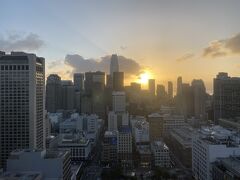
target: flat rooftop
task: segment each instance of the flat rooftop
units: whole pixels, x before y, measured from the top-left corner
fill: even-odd
[[[152,147],[155,149],[164,149],[168,150],[169,148],[168,147],[164,142],[160,141],[155,141],[152,143]]]
[[[38,180],[42,179],[42,176],[40,172],[6,172],[1,176],[0,174],[0,179],[3,180]]]
[[[230,156],[232,157],[223,158],[219,158],[217,164],[219,163],[223,165],[226,170],[230,170],[239,176],[237,177],[240,177],[240,156]]]

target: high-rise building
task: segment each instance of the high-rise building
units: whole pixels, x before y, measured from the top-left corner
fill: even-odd
[[[180,95],[182,92],[182,78],[180,75],[177,79],[177,95]]]
[[[183,115],[169,114],[164,114],[163,117],[163,134],[165,137],[170,135],[168,134],[174,129],[178,129],[184,126],[185,126],[184,117]]]
[[[124,88],[124,73],[122,72],[113,72],[113,90],[116,91],[122,91]]]
[[[197,132],[193,135],[192,140],[192,169],[193,175],[195,179],[204,180],[211,180],[212,178],[212,163],[218,159],[216,158],[221,158],[233,156],[239,156],[240,154],[240,150],[238,136],[239,138],[239,133],[225,129],[219,126],[214,126],[210,127],[203,127]]]
[[[105,73],[103,72],[98,71],[96,72],[86,72],[85,75],[85,79],[84,83],[85,91],[83,97],[82,95],[81,105],[83,109],[81,111],[87,113],[89,111],[98,115],[103,118],[104,118],[105,114],[105,101],[104,97],[105,81]],[[88,104],[84,104],[85,100],[90,101],[86,103]],[[90,107],[89,105],[90,103]]]
[[[149,93],[154,96],[155,96],[155,79],[149,79],[148,81],[148,85]]]
[[[126,112],[121,112],[115,113],[117,112],[110,111],[108,114],[108,130],[111,131],[115,131],[119,129],[117,128],[124,126],[128,126],[129,124],[129,114]]]
[[[149,130],[149,137],[151,142],[156,141],[158,141],[162,139],[163,135],[163,130],[164,126],[163,126],[164,124],[163,115],[161,115],[158,113],[153,113],[149,115],[148,114]]]
[[[21,52],[13,52],[10,54],[1,53],[0,58],[0,129],[0,166],[6,168],[6,161],[11,151],[16,150],[14,149],[44,148],[45,144],[45,116],[44,112],[45,108],[45,62],[44,58],[38,57],[34,54],[29,54]]]
[[[80,73],[74,73],[73,78],[73,80],[76,92],[77,91],[82,91],[83,90],[84,80],[84,74]]]
[[[60,81],[62,82],[62,108],[65,110],[72,110],[76,107],[74,106],[75,104],[75,86],[74,88],[73,84],[71,80],[64,80]]]
[[[119,67],[118,58],[117,54],[113,54],[111,57],[110,66],[110,73],[111,77],[113,77],[113,73],[115,72],[119,72]]]
[[[127,167],[131,166],[132,164],[132,135],[131,130],[129,126],[124,126],[120,127],[118,132],[117,135],[117,146],[118,160],[121,161],[122,166]]]
[[[84,89],[86,93],[91,94],[93,85],[93,73],[91,72],[85,72],[84,88]]]
[[[168,96],[171,100],[173,97],[173,83],[170,81],[168,81]]]
[[[118,126],[117,115],[112,111],[111,110],[108,114],[108,131],[117,131],[118,130]]]
[[[136,93],[137,92],[138,94],[141,90],[141,84],[140,83],[132,82],[130,88],[131,86],[131,90]]]
[[[195,117],[203,120],[206,116],[206,105],[205,107],[206,101],[206,89],[204,83],[201,79],[199,80],[195,80],[195,78],[192,82],[192,86],[194,106],[194,115]]]
[[[96,72],[92,72],[92,81],[93,85],[92,90],[96,92],[103,91],[105,87],[105,72],[97,71]]]
[[[164,85],[158,84],[157,87],[157,91],[156,89],[157,95],[158,100],[159,98],[160,106],[165,105],[167,104],[168,100],[169,99],[166,91]]]
[[[110,74],[107,74],[106,79],[106,88],[111,89],[113,85],[112,82],[113,84],[112,79],[112,78]]]
[[[105,132],[102,145],[103,145],[102,156],[102,161],[105,162],[117,162],[117,131],[105,131]]]
[[[222,72],[218,74],[216,78],[214,78],[214,90],[213,94],[214,112],[214,119],[216,122],[221,118],[232,118],[239,117],[240,115],[240,78],[236,77],[229,77],[227,73]]]
[[[62,97],[61,90],[62,92],[61,83],[61,77],[60,77],[56,74],[52,74],[47,77],[46,91],[46,108],[48,112],[54,113],[59,109],[61,109],[62,103]]]
[[[126,97],[125,92],[121,91],[114,91],[112,94],[113,107],[113,111],[117,113],[125,112],[126,110]]]
[[[181,127],[172,129],[170,132],[170,134],[167,138],[167,143],[170,150],[171,148],[171,153],[173,153],[180,161],[185,167],[190,168],[192,167],[192,138],[194,131],[194,130],[191,125],[186,125]]]
[[[131,124],[132,132],[134,139],[135,144],[138,145],[148,144],[149,142],[149,122],[147,122],[145,117],[143,116],[134,116],[136,117],[131,116],[131,120],[130,118]]]
[[[165,98],[167,93],[166,93],[164,85],[158,84],[157,87],[157,92],[156,90],[157,94],[157,97],[161,98]]]
[[[104,97],[105,81],[105,73],[103,72],[98,71],[93,73],[93,78],[92,95],[92,113],[99,115],[102,118],[106,117],[105,116],[105,101]]]
[[[181,88],[181,94],[179,96],[179,102],[180,106],[179,107],[182,114],[186,117],[192,117],[194,114],[194,106],[193,91],[191,86],[187,83],[182,83]]]
[[[157,167],[169,167],[171,166],[171,162],[170,157],[169,149],[165,143],[161,141],[155,141],[151,143],[151,148],[153,156],[154,166]]]
[[[224,180],[228,179],[231,180],[240,179],[240,172],[238,168],[240,167],[240,156],[230,156],[232,157],[222,158],[218,158],[212,165],[212,170],[211,172],[212,176],[212,180]]]

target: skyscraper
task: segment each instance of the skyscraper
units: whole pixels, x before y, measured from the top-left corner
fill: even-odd
[[[158,84],[157,87],[157,91],[156,89],[157,95],[157,97],[160,103],[160,106],[165,105],[167,104],[168,96],[167,95],[167,91],[166,93],[164,85]]]
[[[168,96],[169,98],[173,98],[173,83],[170,81],[168,81]]]
[[[113,90],[116,91],[122,91],[124,88],[124,73],[122,72],[113,72]]]
[[[119,67],[118,58],[117,54],[113,54],[111,58],[110,67],[110,73],[111,77],[113,77],[113,73],[115,72],[119,72]]]
[[[63,80],[61,81],[62,89],[62,108],[65,110],[72,110],[76,107],[74,106],[75,104],[75,88],[72,81],[70,80]]]
[[[91,94],[93,85],[93,73],[91,72],[85,72],[84,88],[84,89],[86,93]]]
[[[199,80],[194,79],[192,82],[193,99],[194,103],[194,115],[196,118],[203,119],[205,118],[206,111],[205,107],[206,99],[206,89],[204,83],[201,79]]]
[[[155,96],[155,79],[149,79],[148,82],[149,93],[154,96]]]
[[[180,75],[177,79],[177,95],[180,95],[182,92],[182,78]]]
[[[182,83],[181,86],[181,94],[179,95],[180,97],[180,109],[182,110],[180,110],[182,114],[186,117],[192,117],[194,114],[194,106],[193,91],[191,86],[189,85],[191,84],[186,83]]]
[[[103,91],[105,87],[105,73],[100,71],[96,71],[98,72],[85,72],[85,77],[84,84],[85,92],[89,94],[90,94],[94,91]]]
[[[163,135],[163,127],[164,129],[163,125],[164,123],[163,116],[158,113],[153,113],[149,115],[148,114],[149,130],[149,137],[151,142],[159,140],[161,140],[161,139]]]
[[[40,149],[45,147],[45,117],[44,113],[45,107],[45,62],[44,58],[38,57],[34,54],[29,54],[21,52],[13,52],[9,54],[0,53],[0,87],[1,85],[0,94],[0,161],[0,167],[6,167],[6,160],[12,150],[19,149],[29,149],[35,148]]]
[[[47,77],[46,91],[46,108],[48,112],[54,113],[59,109],[61,109],[62,102],[61,87],[61,78],[56,74],[52,74]]]
[[[113,111],[117,113],[125,112],[126,110],[126,97],[125,92],[119,91],[115,91],[112,93],[113,105]]]
[[[84,78],[84,74],[80,73],[74,73],[73,78],[75,89],[77,91],[82,91],[83,89]]]
[[[240,78],[236,77],[231,77],[226,73],[220,72],[214,79],[214,92],[213,96],[214,108],[214,119],[216,122],[220,118],[230,118],[239,117],[240,115]]]

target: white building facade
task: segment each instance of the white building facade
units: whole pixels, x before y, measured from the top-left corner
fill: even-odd
[[[235,155],[240,155],[239,138],[238,134],[235,132],[230,131],[219,126],[214,126],[212,127],[202,127],[199,131],[195,133],[192,139],[192,169],[193,175],[195,179],[204,180],[208,180],[212,179],[211,172],[211,163],[215,161],[219,158],[227,157]]]
[[[6,167],[6,161],[10,152],[16,149],[41,148],[45,147],[45,81],[45,62],[44,58],[38,57],[34,54],[29,54],[21,52],[11,52],[11,54],[5,54],[4,52],[0,52],[0,83],[1,87],[0,92],[0,128],[1,126],[0,135],[0,167]]]

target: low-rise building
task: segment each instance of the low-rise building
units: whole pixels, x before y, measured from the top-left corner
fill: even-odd
[[[77,162],[89,160],[89,156],[91,151],[91,145],[90,141],[83,136],[79,134],[60,134],[58,138],[58,149],[62,150],[66,150],[70,151],[71,159],[73,162]]]
[[[36,172],[38,173],[33,176],[37,178],[40,174],[44,179],[54,179],[58,180],[65,179],[70,179],[71,177],[71,166],[70,153],[67,151],[57,151],[35,150],[17,150],[12,152],[7,161],[7,170],[6,168],[7,173],[12,174],[24,174],[29,177],[28,173]]]

